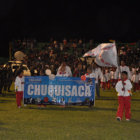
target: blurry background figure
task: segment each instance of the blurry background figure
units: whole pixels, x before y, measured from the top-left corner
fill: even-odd
[[[132,76],[131,80],[133,84],[133,89],[135,93],[138,89],[139,91],[139,80],[140,76],[139,78],[139,72],[137,71],[136,70]]]
[[[94,76],[95,80],[96,92],[98,99],[100,96],[100,80],[102,76],[101,68],[97,66],[97,64],[93,62],[92,67],[92,73],[94,73],[95,77]]]
[[[104,67],[102,71],[101,82],[101,87],[104,91],[106,88],[106,84],[107,82],[105,74],[105,69]]]
[[[5,79],[3,79],[4,85],[4,91],[6,91],[11,92],[10,88],[12,83],[14,79],[12,78],[14,78],[13,75],[12,69],[10,65],[11,64],[7,64],[5,67],[3,73],[4,71],[3,75],[4,74],[3,78]]]
[[[74,77],[82,77],[80,76],[84,75],[84,70],[83,69],[82,62],[79,62],[77,66],[74,71],[73,76]]]
[[[56,77],[57,76],[68,77],[72,77],[72,73],[70,67],[66,65],[66,61],[63,61],[61,65],[58,69]]]
[[[117,69],[117,72],[119,76],[119,79],[121,79],[121,72],[126,71],[128,74],[128,78],[129,80],[131,76],[129,67],[127,66],[126,65],[124,61],[121,61],[120,67]],[[119,71],[120,71],[120,72],[119,73]]]
[[[110,88],[110,80],[111,76],[110,72],[108,68],[106,68],[105,72],[106,82],[106,86],[109,91]]]
[[[112,67],[110,73],[111,79],[110,83],[111,81],[111,85],[114,89],[116,84],[117,82],[117,78],[118,80],[117,75],[116,69],[118,68]]]
[[[92,68],[89,64],[87,67],[86,75],[85,73],[86,78],[95,78],[95,74],[93,73],[92,72]]]

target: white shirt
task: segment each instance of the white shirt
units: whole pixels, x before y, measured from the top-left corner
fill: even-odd
[[[60,71],[61,67],[61,65],[58,69],[56,76],[68,77],[72,77],[72,73],[70,68],[71,67],[67,66],[66,65],[65,72],[62,72]]]
[[[126,71],[128,74],[128,78],[129,80],[131,76],[129,67],[127,66],[120,66],[120,72]],[[119,73],[119,68],[117,68],[117,72]],[[119,78],[121,79],[121,74],[119,74]]]
[[[23,75],[21,79],[18,75],[15,80],[15,91],[24,91],[24,78]]]
[[[95,68],[97,69],[93,69],[92,74],[93,75],[95,76],[92,78],[95,78],[95,83],[98,83],[98,79],[101,79],[102,75],[101,69],[99,68]]]
[[[92,73],[90,74],[87,73],[85,74],[86,78],[95,78],[95,73]]]
[[[133,74],[132,79],[131,77],[131,81],[135,83],[139,83],[139,75],[137,74]]]
[[[138,69],[139,68],[132,68],[132,75],[135,74]]]
[[[124,81],[125,84],[123,88],[122,80],[117,82],[116,87],[116,91],[118,92],[118,96],[130,96],[130,92],[128,91],[131,91],[132,87],[132,85],[130,81],[131,80],[126,79],[128,80]],[[124,92],[123,90],[124,87]]]
[[[117,71],[111,71],[110,73],[111,79],[118,79],[118,75]]]
[[[114,78],[115,76],[115,72],[114,71],[110,71],[111,80],[112,79],[116,79]]]
[[[107,81],[109,81],[111,77],[110,73],[106,71],[105,76]]]
[[[102,82],[107,82],[107,80],[105,74],[102,74],[101,81]]]

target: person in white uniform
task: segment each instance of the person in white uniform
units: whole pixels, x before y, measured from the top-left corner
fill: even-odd
[[[128,79],[132,78],[131,77],[131,75],[130,70],[128,66],[126,66],[124,61],[121,61],[121,65],[117,68],[117,72],[119,76],[119,79],[121,79],[121,74],[124,70],[125,71],[128,73]]]
[[[123,116],[124,110],[125,112],[126,121],[130,121],[131,115],[131,93],[132,85],[129,79],[127,79],[128,75],[127,77],[127,72],[125,71],[124,70],[121,74],[121,80],[117,82],[116,86],[116,90],[118,93],[118,101],[119,105],[118,107],[117,114],[116,116],[118,121],[121,121]]]
[[[139,91],[139,75],[138,71],[135,71],[133,75],[132,76],[131,80],[133,84],[133,88],[134,87],[133,89],[135,93],[138,89]]]
[[[20,72],[19,70],[16,78],[15,81],[15,87],[16,97],[17,107],[20,108],[21,108],[21,103],[23,98],[24,84],[24,79],[23,72],[21,69]]]
[[[98,67],[97,66],[94,62],[92,65],[92,74],[93,74],[96,76],[94,77],[95,79],[96,93],[98,98],[100,97],[100,88],[99,79],[103,78],[102,77],[102,73],[100,68]]]
[[[58,69],[56,76],[67,77],[72,77],[72,73],[70,67],[66,65],[66,62],[64,60],[61,65]]]

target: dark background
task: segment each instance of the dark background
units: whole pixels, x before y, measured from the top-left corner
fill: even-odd
[[[94,39],[95,42],[106,42],[110,39],[114,39],[118,41],[127,42],[132,42],[137,41],[140,39],[139,35],[140,31],[140,25],[139,4],[132,1],[131,2],[127,1],[123,1],[119,2],[118,0],[110,2],[106,1],[102,2],[102,1],[87,0],[83,1],[65,0],[59,0],[55,1],[51,0],[49,2],[45,1],[45,2],[40,0],[36,1],[30,0],[0,0],[0,38],[1,56],[8,56],[8,42],[14,39],[35,38],[39,41],[48,41],[52,37],[58,40],[62,40],[64,37],[69,38],[77,38]]]

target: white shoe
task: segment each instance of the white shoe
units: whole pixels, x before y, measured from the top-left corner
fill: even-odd
[[[126,119],[126,121],[130,121],[130,119]]]
[[[24,104],[24,107],[28,106],[26,105],[28,104]]]
[[[22,106],[18,106],[19,110],[21,107]]]
[[[121,121],[121,118],[119,117],[115,118],[118,120],[116,121]]]

